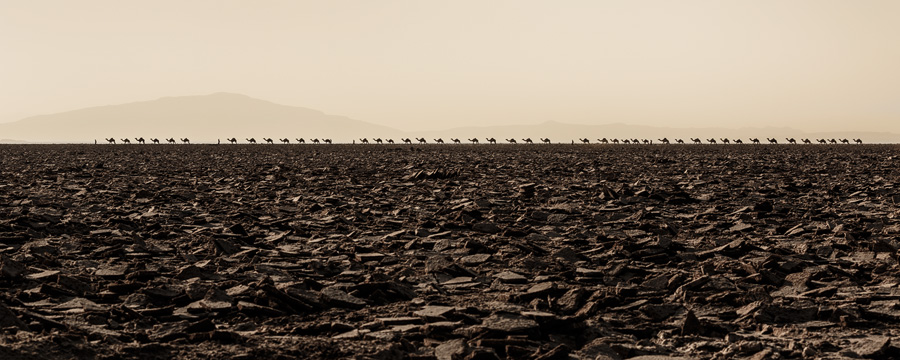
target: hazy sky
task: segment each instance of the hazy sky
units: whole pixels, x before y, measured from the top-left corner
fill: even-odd
[[[469,125],[530,124],[551,120],[587,124],[622,123],[687,127],[789,126],[804,130],[900,130],[900,0],[798,0],[696,1],[692,0],[432,1],[342,0],[304,1],[155,0],[149,1],[95,0],[1,0],[0,11],[0,122],[92,106],[115,104],[173,96],[233,92],[288,105],[302,106],[407,130],[427,130]]]

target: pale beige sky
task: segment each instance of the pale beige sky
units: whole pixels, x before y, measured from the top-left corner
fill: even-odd
[[[472,125],[531,124],[550,120],[586,124],[622,123],[687,127],[791,126],[802,130],[900,130],[900,1],[892,0],[707,0],[424,1],[351,0],[307,1],[154,0],[150,1],[94,0],[1,0],[0,11],[0,122],[93,106],[115,104],[173,96],[233,92],[288,105],[302,106],[406,130],[430,130]]]

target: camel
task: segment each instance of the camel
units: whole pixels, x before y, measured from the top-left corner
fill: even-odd
[[[849,144],[849,140],[847,139],[841,139],[840,142],[844,144]]]
[[[684,140],[680,139],[676,139],[676,143],[679,144],[683,144],[685,143]]]
[[[828,142],[824,139],[816,139],[816,141],[820,144],[825,144]]]
[[[516,144],[516,140],[514,139],[505,139],[508,143],[512,144]]]
[[[588,144],[590,143],[589,139],[585,138],[583,139],[579,138],[580,141],[584,144]]]
[[[395,143],[393,139],[387,139],[386,142],[390,143],[388,144],[393,144]]]
[[[491,144],[496,144],[496,139],[494,138],[487,138],[486,141],[487,141]]]
[[[182,138],[180,139],[182,143],[186,144],[190,144],[190,140],[187,138]]]
[[[740,139],[735,139],[734,142],[736,144],[743,144],[743,141]]]
[[[258,142],[254,139],[256,138],[251,138],[247,139],[245,138],[246,141],[251,144],[255,144]]]
[[[702,141],[698,138],[690,138],[693,143],[696,144],[700,144],[701,142]]]
[[[127,138],[123,139],[121,139],[122,143],[125,144],[129,144],[131,143],[129,139]]]
[[[305,144],[305,139],[301,138],[296,138],[295,140],[300,144]]]
[[[623,142],[623,144],[631,144],[631,141],[628,139],[624,139]]]
[[[715,144],[717,143],[716,139],[712,138],[713,139],[707,139],[707,142],[711,144]]]
[[[653,142],[652,140],[644,139],[642,139],[642,142],[645,144],[652,144]]]
[[[750,138],[750,141],[754,144],[760,144],[760,142],[758,138]]]
[[[552,141],[548,138],[540,138],[541,142],[545,144],[550,144],[551,142]]]
[[[105,138],[106,141],[111,144],[115,144],[116,142],[117,141],[113,138]]]
[[[166,139],[167,143],[171,144],[175,144],[176,142],[177,141],[173,138],[170,138]]]
[[[268,144],[273,144],[273,140],[270,138],[263,138],[264,141]]]
[[[444,144],[444,142],[442,138],[437,138],[439,139],[433,139],[436,143],[440,144]]]
[[[468,141],[472,142],[474,144],[478,144],[479,142],[480,141],[476,138],[471,138],[473,139],[468,139]]]
[[[804,144],[811,144],[811,143],[810,139],[806,138],[801,140]]]
[[[455,144],[459,144],[462,142],[457,138],[451,138],[451,141]]]
[[[284,144],[289,144],[290,142],[290,140],[286,138],[282,138],[284,139],[278,139]]]
[[[771,139],[767,138],[768,142],[771,144],[777,144],[777,140],[773,138]]]
[[[640,143],[639,140],[635,139],[631,139],[633,145],[634,144],[638,144]]]
[[[527,138],[522,140],[527,144],[533,144],[533,142],[531,138]]]
[[[727,138],[720,138],[720,140],[721,140],[723,144],[730,144],[730,140]]]
[[[416,138],[416,140],[417,140],[419,144],[426,144],[427,142],[425,138]]]
[[[606,138],[600,138],[602,139],[597,139],[598,142],[604,144],[608,144],[609,142],[610,141]]]
[[[332,139],[323,139],[323,142],[327,144],[332,144]]]
[[[658,139],[661,143],[666,144],[670,144],[670,141],[666,138],[662,138],[664,139]]]
[[[373,142],[374,141],[378,144],[383,144],[383,140],[380,138],[373,138]]]
[[[362,142],[360,143],[364,144],[368,144],[369,142],[367,138],[363,138],[359,140]]]
[[[150,139],[153,144],[159,144],[160,142],[158,138],[154,138]]]
[[[411,144],[412,143],[410,139],[408,138],[403,138],[401,139],[403,143],[407,144]]]
[[[145,139],[142,137],[138,138],[135,138],[136,141],[141,144],[145,144]]]
[[[789,142],[788,143],[792,144],[796,144],[796,140],[793,138],[787,138],[785,139]]]
[[[853,139],[853,141],[857,144],[861,144],[863,143],[861,139]]]
[[[613,140],[612,138],[612,143],[617,144],[621,143],[620,142],[620,140],[616,138],[614,138]]]
[[[235,138],[231,138],[229,139],[225,139],[228,141],[232,144],[236,144],[237,143],[237,139]]]
[[[837,143],[836,139],[833,138],[828,140],[830,144],[837,144]]]

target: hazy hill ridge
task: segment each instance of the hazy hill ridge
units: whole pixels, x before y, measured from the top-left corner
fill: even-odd
[[[216,93],[208,95],[173,97],[116,105],[93,107],[54,114],[29,117],[13,123],[0,124],[0,138],[3,143],[31,142],[44,143],[63,142],[90,143],[95,140],[105,144],[105,138],[113,137],[119,142],[125,138],[143,137],[149,142],[149,138],[188,138],[195,143],[203,142],[212,143],[234,137],[243,143],[246,138],[254,138],[260,143],[264,137],[272,138],[277,144],[279,138],[288,138],[294,144],[297,138],[329,138],[337,142],[350,142],[362,138],[391,138],[399,143],[401,138],[424,137],[430,144],[439,138],[450,144],[452,137],[466,142],[475,136],[484,144],[489,136],[495,138],[503,144],[507,138],[521,142],[528,137],[538,144],[541,137],[548,138],[555,143],[568,143],[585,137],[593,143],[602,138],[648,139],[658,143],[663,137],[673,141],[680,138],[687,142],[692,138],[700,138],[705,144],[707,139],[740,138],[745,141],[753,136],[764,142],[766,137],[772,137],[783,143],[789,137],[799,139],[861,138],[866,143],[899,143],[899,134],[876,132],[844,132],[810,133],[788,128],[698,128],[694,129],[644,126],[613,123],[602,125],[588,125],[549,121],[540,124],[457,128],[435,131],[406,132],[392,128],[306,108],[283,105],[232,93]]]
[[[30,117],[13,123],[0,124],[0,138],[39,142],[92,142],[96,139],[101,142],[110,137],[117,139],[141,137],[146,138],[188,138],[195,142],[214,142],[234,137],[243,142],[245,137],[252,137],[261,142],[263,137],[269,137],[276,141],[287,136],[293,143],[296,137],[314,138],[345,137],[348,141],[353,136],[388,136],[401,132],[395,129],[301,107],[287,106],[232,93],[216,93],[199,96],[166,97],[155,100],[116,105],[93,107],[55,114]]]

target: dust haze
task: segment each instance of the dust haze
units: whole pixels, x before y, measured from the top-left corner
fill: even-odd
[[[313,109],[403,131],[439,131],[457,127],[535,125],[551,122],[584,125],[617,124],[679,128],[787,127],[808,132],[886,131],[900,133],[900,67],[900,48],[893,45],[900,30],[900,3],[893,1],[741,1],[724,3],[703,1],[566,1],[558,4],[541,1],[459,1],[443,3],[404,1],[283,2],[207,1],[178,2],[169,0],[136,3],[96,0],[73,2],[55,0],[38,2],[4,1],[0,6],[0,44],[5,50],[0,64],[1,96],[0,123],[100,106],[117,105],[162,98],[230,92],[285,105]],[[133,133],[151,125],[136,121]],[[104,136],[99,128],[92,137]]]

